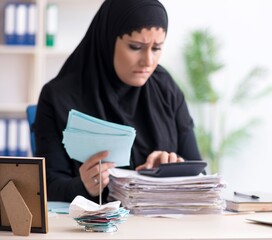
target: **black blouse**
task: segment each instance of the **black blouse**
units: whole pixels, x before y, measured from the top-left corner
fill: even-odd
[[[76,195],[82,195],[94,201],[98,201],[98,198],[91,198],[85,189],[79,175],[79,162],[69,158],[62,143],[62,133],[66,126],[69,110],[74,109],[98,118],[121,124],[129,125],[136,129],[136,138],[132,149],[129,169],[133,169],[137,166],[144,163],[148,155],[155,150],[174,152],[188,160],[201,160],[193,131],[193,121],[189,113],[183,94],[168,72],[161,65],[157,67],[144,86],[140,87],[132,87],[125,84],[118,78],[114,70],[113,63],[114,46],[117,37],[122,33],[148,26],[162,27],[167,32],[167,14],[160,2],[156,0],[125,0],[120,4],[119,0],[106,0],[97,13],[84,37],[78,46],[65,63],[56,78],[45,84],[41,92],[38,104],[35,126],[36,148],[36,155],[46,157],[48,200],[72,201]]]

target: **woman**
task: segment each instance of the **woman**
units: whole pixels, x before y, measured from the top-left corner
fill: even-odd
[[[56,201],[72,201],[76,195],[81,195],[93,201],[98,202],[99,189],[98,178],[99,168],[97,163],[107,156],[108,152],[101,152],[89,158],[84,164],[69,158],[62,144],[62,133],[66,126],[69,110],[74,109],[95,117],[105,120],[134,127],[136,131],[136,138],[132,150],[129,168],[138,170],[144,168],[151,168],[161,163],[201,159],[193,131],[193,121],[188,112],[184,96],[167,71],[158,63],[166,36],[168,24],[168,20],[166,10],[158,0],[128,0],[124,1],[116,0],[106,0],[99,9],[82,41],[67,60],[57,76],[43,87],[38,104],[35,127],[37,156],[44,156],[46,160],[48,199]],[[102,177],[103,197],[106,202],[109,177],[108,169],[114,167],[114,163],[102,163],[103,173]]]

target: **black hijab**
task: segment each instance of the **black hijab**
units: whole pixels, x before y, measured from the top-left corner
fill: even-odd
[[[160,27],[167,31],[168,19],[166,11],[162,4],[156,0],[106,0],[99,9],[82,41],[68,59],[55,79],[51,83],[56,95],[52,97],[56,100],[55,111],[59,115],[62,121],[61,132],[65,127],[69,110],[73,108],[95,117],[121,124],[130,125],[136,129],[136,137],[131,156],[131,168],[143,164],[150,153],[155,150],[161,150],[171,152],[178,152],[178,138],[181,131],[185,131],[192,127],[192,120],[189,115],[182,94],[169,75],[160,65],[159,65],[143,87],[132,87],[125,84],[117,77],[113,64],[114,48],[117,37],[125,34],[129,34],[133,31],[139,31],[143,28]],[[176,120],[177,109],[183,109],[182,123],[177,125]]]

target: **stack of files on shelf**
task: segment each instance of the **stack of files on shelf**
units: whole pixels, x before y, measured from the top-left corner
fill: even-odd
[[[154,215],[177,214],[203,214],[220,213],[224,208],[224,202],[221,196],[222,190],[226,187],[219,176],[215,175],[201,175],[190,177],[169,177],[165,178],[149,177],[140,175],[135,171],[115,168],[110,170],[109,196],[109,200],[120,200],[123,206],[131,211],[132,214],[139,215]]]
[[[3,118],[1,119],[0,120],[0,156],[22,156],[24,157],[28,155],[29,147],[29,128],[28,123],[26,119],[8,118]]]
[[[110,155],[102,161],[113,162],[117,166],[128,166],[130,163],[130,158],[131,150],[136,134],[135,129],[129,126],[122,125],[113,123],[96,118],[85,114],[75,110],[71,110],[69,113],[67,125],[63,133],[63,143],[69,156],[73,159],[83,162],[85,161],[95,154],[102,151],[108,151]]]
[[[4,16],[5,14],[4,21],[4,34],[5,44],[10,45],[35,45],[36,25],[37,20],[36,13],[36,4],[32,3],[20,2],[16,3],[12,2],[5,5]]]

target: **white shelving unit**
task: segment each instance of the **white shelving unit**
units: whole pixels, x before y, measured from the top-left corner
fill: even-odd
[[[37,9],[37,21],[36,46],[10,46],[4,45],[3,21],[0,21],[0,112],[0,116],[11,115],[25,115],[26,106],[30,104],[36,104],[41,89],[43,85],[57,74],[65,60],[78,44],[84,35],[94,15],[103,1],[103,0],[29,0],[15,0],[15,2],[32,2],[36,3]],[[45,19],[46,7],[48,3],[54,3],[58,5],[59,14],[58,19],[58,32],[55,47],[45,47]],[[4,20],[4,6],[11,0],[0,0],[0,18]]]

